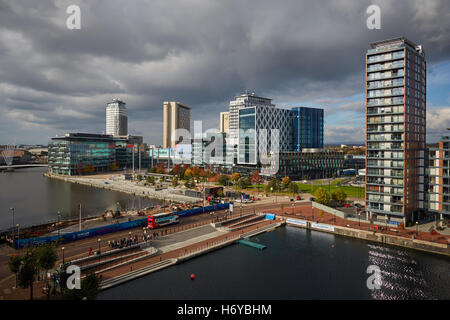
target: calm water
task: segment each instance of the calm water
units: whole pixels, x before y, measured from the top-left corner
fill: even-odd
[[[186,299],[450,299],[450,258],[393,247],[372,244],[359,240],[291,227],[284,227],[255,237],[251,240],[268,246],[263,251],[237,244],[219,250],[105,291],[99,295],[98,299],[169,299],[173,300]],[[378,265],[382,273],[382,289],[372,291],[367,288],[366,282],[369,275],[366,271],[369,265]],[[188,276],[193,273],[197,276],[193,282]]]
[[[80,215],[77,206],[82,203],[82,216],[102,214],[107,209],[115,209],[118,201],[122,208],[127,208],[153,206],[160,201],[142,198],[118,192],[84,186],[53,179],[49,179],[43,176],[47,168],[30,168],[26,169],[20,169],[13,172],[0,172],[0,230],[11,227],[12,221],[11,207],[15,207],[15,223],[21,226],[31,225],[57,219],[58,211],[60,211],[63,218],[76,218]]]

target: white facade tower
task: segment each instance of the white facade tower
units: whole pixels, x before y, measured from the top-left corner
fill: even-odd
[[[126,113],[126,104],[122,101],[118,99],[113,99],[113,101],[107,104],[106,113],[106,134],[116,136],[126,136],[128,133],[128,119]]]

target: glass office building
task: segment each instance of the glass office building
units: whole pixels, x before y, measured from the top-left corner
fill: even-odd
[[[239,109],[238,126],[239,130],[238,135],[238,154],[237,165],[257,165],[262,162],[269,161],[269,154],[276,153],[282,150],[290,150],[291,146],[291,137],[292,133],[291,126],[291,110],[284,109],[266,106],[256,106]]]
[[[256,157],[257,156],[256,151],[256,122],[255,115],[256,117],[256,112],[255,108],[248,108],[239,110],[239,127],[240,133],[239,133],[238,156],[238,163],[255,164],[257,160]],[[240,134],[244,132],[246,134]]]
[[[324,119],[324,110],[318,108],[294,107],[292,110],[292,151],[301,151],[304,149],[318,148],[319,149],[323,148]]]
[[[344,155],[342,151],[326,151],[322,149],[313,149],[310,151],[303,151],[279,152],[279,168],[275,175],[281,178],[288,175],[292,180],[313,179],[326,178],[340,175],[344,167]]]
[[[65,136],[52,138],[48,147],[48,160],[49,170],[51,173],[65,175],[75,175],[92,174],[119,170],[133,167],[138,168],[140,163],[142,168],[148,167],[149,163],[149,159],[148,154],[142,144],[140,146],[125,138],[118,138],[111,135],[76,133],[67,133]]]

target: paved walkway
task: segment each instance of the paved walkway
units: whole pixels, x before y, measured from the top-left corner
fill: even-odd
[[[226,213],[225,209],[212,215],[207,214],[189,217],[183,219],[183,223],[174,227],[169,227],[154,230],[160,234],[159,240],[153,240],[151,245],[159,246],[162,250],[162,254],[130,265],[108,271],[105,276],[113,276],[133,270],[161,260],[177,257],[202,246],[207,246],[212,244],[213,242],[222,241],[228,237],[223,232],[219,232],[209,225],[212,219],[224,217]],[[4,282],[0,287],[0,299],[29,299],[29,289],[23,289],[11,290],[15,282],[14,276],[8,270],[7,263],[14,250],[5,245],[5,252],[3,258],[5,267],[2,276]],[[66,261],[86,256],[90,246],[96,249],[96,239],[91,238],[71,243],[65,245]],[[128,236],[128,232],[137,233],[142,233],[142,228],[135,229],[122,232],[105,235],[103,234],[101,251],[104,252],[111,249],[106,245],[107,240],[117,239]],[[36,299],[45,298],[41,291],[42,283],[35,283],[34,295]],[[62,262],[61,251],[62,250],[58,249],[59,259],[57,266]],[[167,232],[169,236],[160,236]],[[236,212],[233,217],[240,216]],[[171,240],[171,236],[178,240]],[[250,208],[244,209],[250,211]],[[250,228],[254,230],[254,226]]]

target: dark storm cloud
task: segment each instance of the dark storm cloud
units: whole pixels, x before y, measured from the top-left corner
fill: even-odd
[[[182,101],[192,107],[192,118],[204,120],[208,127],[218,124],[218,113],[227,109],[229,100],[246,89],[273,98],[275,103],[295,103],[299,101],[313,101],[324,97],[338,101],[364,91],[364,55],[371,41],[404,36],[424,46],[429,64],[450,60],[450,3],[444,0],[410,1],[354,1],[340,0],[318,1],[200,1],[135,1],[104,0],[90,1],[42,1],[0,0],[0,112],[19,125],[27,125],[50,136],[70,129],[97,132],[104,131],[104,104],[116,96],[127,102],[131,129],[158,143],[161,136],[161,129],[155,130],[162,118],[161,103],[167,100]],[[66,7],[74,3],[81,7],[82,30],[67,30],[66,25]],[[381,9],[382,30],[367,30],[365,9],[371,4],[378,4]],[[346,102],[339,110],[354,111],[358,104]],[[1,135],[8,136],[21,133],[8,130]],[[352,133],[340,127],[341,134]]]

